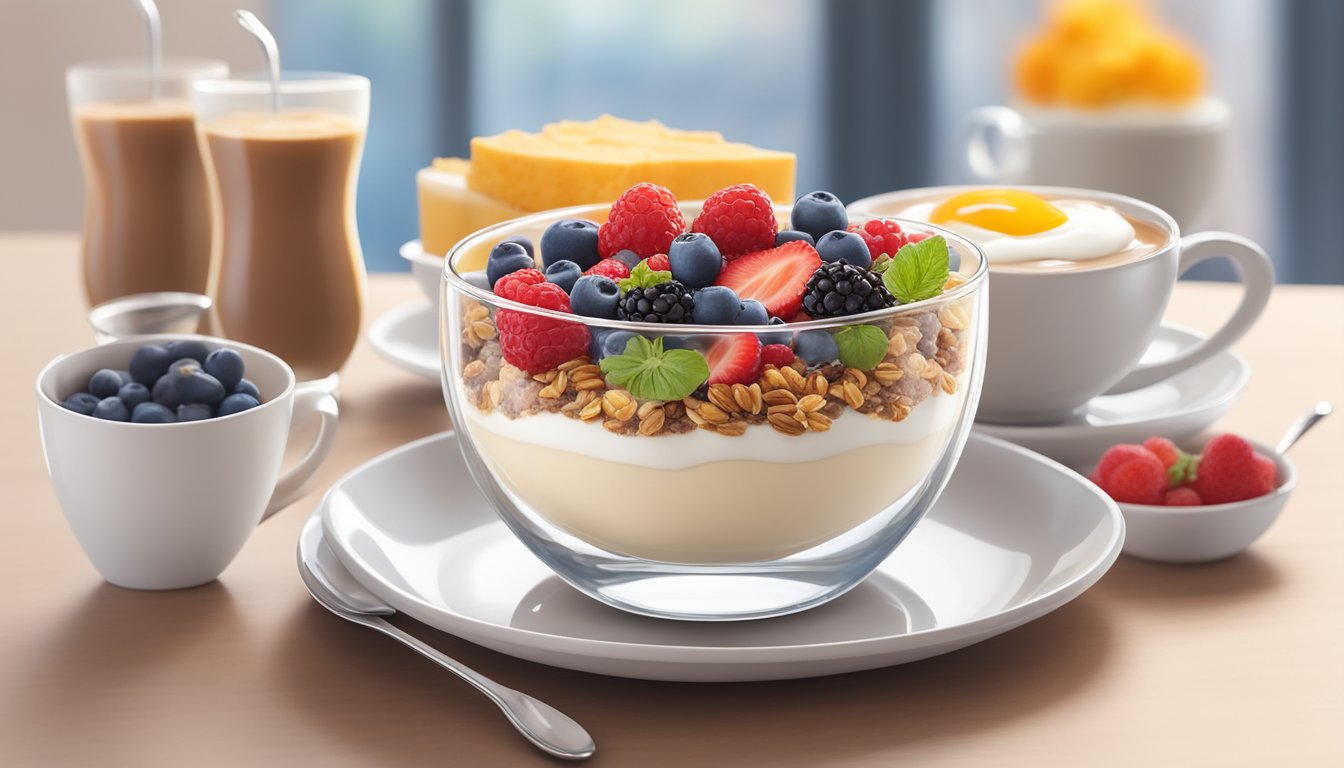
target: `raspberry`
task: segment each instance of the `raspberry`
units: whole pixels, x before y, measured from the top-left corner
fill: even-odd
[[[1121,444],[1108,449],[1101,459],[1090,479],[1117,502],[1156,505],[1162,504],[1168,487],[1168,474],[1161,461],[1151,452],[1141,445]]]
[[[583,324],[544,317],[518,310],[498,309],[495,320],[502,354],[506,361],[530,374],[546,372],[571,359],[586,354],[589,342],[589,332]],[[544,275],[534,268],[512,273],[501,279],[496,286],[496,293],[504,298],[540,308],[563,312],[570,312],[569,298],[561,287],[544,281]]]
[[[665,253],[658,253],[645,259],[648,268],[653,271],[670,271],[670,261],[668,257]]]
[[[1268,478],[1251,445],[1240,437],[1230,434],[1223,434],[1215,437],[1207,443],[1201,457],[1193,487],[1207,504],[1218,504],[1239,501],[1260,496],[1271,492],[1274,487],[1273,478]]]
[[[504,298],[517,301],[524,301],[518,297],[526,286],[539,284],[547,282],[543,273],[535,268],[529,268],[510,273],[499,279],[495,284],[494,290],[496,294]]]
[[[762,347],[761,354],[762,363],[776,366],[778,368],[782,368],[791,364],[795,358],[795,354],[789,345],[783,344],[768,344]]]
[[[773,248],[778,225],[770,198],[765,192],[750,184],[740,184],[722,189],[707,198],[700,213],[693,222],[692,231],[706,234],[712,239],[726,260],[730,261],[741,255]]]
[[[1143,446],[1159,458],[1165,467],[1172,468],[1180,459],[1182,453],[1172,441],[1166,438],[1153,436],[1144,442]]]
[[[866,243],[871,257],[874,261],[883,254],[893,256],[905,245],[909,242],[909,238],[897,222],[889,219],[882,219],[874,218],[861,223],[851,223],[848,227],[849,231],[858,233]]]
[[[1166,491],[1163,503],[1167,506],[1199,506],[1204,504],[1203,500],[1195,490],[1187,486],[1183,486]]]
[[[630,273],[629,267],[622,262],[613,258],[601,260],[583,274],[587,275],[598,275],[606,277],[618,282],[623,279],[629,277]]]
[[[630,187],[613,203],[607,222],[600,226],[598,236],[598,248],[601,258],[611,258],[624,249],[629,249],[644,258],[667,251],[673,239],[685,231],[685,220],[674,195],[665,188],[646,182]]]

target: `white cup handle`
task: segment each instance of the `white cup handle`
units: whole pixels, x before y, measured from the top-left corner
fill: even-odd
[[[283,474],[278,481],[270,501],[260,520],[265,520],[297,499],[302,493],[307,482],[324,461],[332,448],[339,416],[336,394],[339,379],[335,373],[323,379],[299,383],[295,386],[291,424],[291,437],[293,427],[315,413],[320,419],[319,430],[313,444],[297,464]]]
[[[970,131],[967,144],[966,161],[971,171],[980,178],[987,181],[1010,181],[1020,177],[1028,168],[1031,158],[1031,153],[1025,121],[1020,113],[1008,107],[992,106],[977,109],[969,115]]]
[[[1243,288],[1241,303],[1225,323],[1210,337],[1168,360],[1139,366],[1105,394],[1118,394],[1146,387],[1168,378],[1178,372],[1205,361],[1240,339],[1258,319],[1267,305],[1274,283],[1273,264],[1263,249],[1255,243],[1241,236],[1224,232],[1209,231],[1182,237],[1178,275],[1184,274],[1195,265],[1209,259],[1221,257],[1230,259],[1237,269]]]

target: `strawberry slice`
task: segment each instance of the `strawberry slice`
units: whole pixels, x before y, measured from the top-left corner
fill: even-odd
[[[821,265],[821,260],[815,248],[803,241],[791,241],[777,247],[743,255],[725,265],[715,284],[731,288],[743,300],[754,299],[762,303],[771,317],[791,318],[800,310],[805,287],[810,277]]]
[[[761,371],[761,345],[757,337],[749,332],[718,337],[703,354],[711,371],[707,383],[740,384],[748,385],[757,381]]]

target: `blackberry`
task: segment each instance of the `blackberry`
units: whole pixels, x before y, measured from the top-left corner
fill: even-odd
[[[843,316],[878,310],[895,305],[897,301],[884,285],[880,277],[869,271],[842,261],[825,263],[815,271],[806,284],[803,296],[803,309],[809,315],[819,318]]]
[[[632,288],[623,296],[617,306],[617,318],[621,320],[660,323],[688,323],[692,321],[692,313],[694,302],[691,292],[684,284],[676,280],[669,280],[653,286],[642,288]]]

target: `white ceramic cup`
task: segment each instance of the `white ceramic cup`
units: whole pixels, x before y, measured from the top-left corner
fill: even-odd
[[[36,384],[41,438],[49,473],[64,514],[86,555],[105,580],[126,588],[159,590],[191,587],[213,581],[230,563],[258,523],[296,499],[331,449],[338,417],[333,378],[297,384],[292,369],[277,356],[251,346],[218,338],[177,334],[139,337],[115,341],[56,358],[41,371]],[[59,404],[65,397],[84,390],[92,373],[102,368],[125,370],[134,349],[144,344],[187,338],[198,339],[213,349],[226,346],[243,356],[247,378],[256,384],[262,396],[259,407],[225,417],[184,423],[148,424],[106,421],[69,411]],[[281,475],[281,467],[292,426],[316,414],[321,422],[314,443],[295,466]]]
[[[1096,395],[1130,391],[1154,384],[1209,358],[1233,344],[1255,323],[1267,304],[1274,282],[1272,263],[1260,246],[1236,234],[1207,231],[1182,237],[1174,219],[1153,205],[1114,193],[1058,187],[1022,187],[1045,198],[1077,198],[1099,202],[1168,233],[1166,243],[1152,253],[1132,261],[1086,270],[1053,272],[997,271],[990,265],[989,327],[985,379],[976,420],[1003,424],[1046,424],[1064,420]],[[1138,365],[1159,328],[1177,278],[1198,263],[1217,257],[1228,258],[1237,268],[1243,287],[1242,301],[1229,319],[1206,340],[1165,361]],[[860,200],[850,206],[851,214],[900,216],[917,203],[943,199],[978,187],[933,187],[888,193]]]
[[[1224,153],[1229,114],[1225,102],[1208,97],[1180,111],[1132,110],[1093,113],[1080,110],[984,107],[970,114],[966,160],[971,172],[987,182],[1000,185],[1051,185],[1106,190],[1148,201],[1169,213],[1185,229],[1193,226],[1215,192]]]

